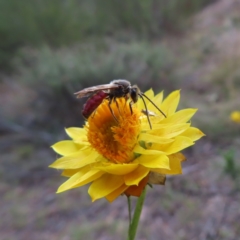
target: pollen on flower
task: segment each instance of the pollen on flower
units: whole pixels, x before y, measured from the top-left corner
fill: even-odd
[[[137,138],[139,134],[141,126],[140,119],[141,112],[134,106],[132,108],[134,113],[131,113],[128,103],[126,103],[125,99],[116,99],[117,103],[114,102],[110,105],[113,111],[116,118],[116,120],[110,111],[107,100],[102,103],[97,109],[93,116],[89,117],[88,122],[85,126],[87,130],[87,136],[89,142],[96,151],[112,162],[119,163],[126,163],[131,161],[134,156],[132,151],[134,147],[137,142]]]

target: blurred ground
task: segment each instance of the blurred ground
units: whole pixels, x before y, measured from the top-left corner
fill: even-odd
[[[154,65],[149,62],[149,66],[131,60],[131,56],[139,56],[149,60],[154,56],[147,49],[148,55],[139,49],[142,43],[133,44],[129,49],[123,45],[118,49],[117,43],[109,39],[111,47],[105,58],[110,62],[97,68],[96,74],[101,70],[101,76],[105,76],[104,67],[108,68],[108,64],[113,61],[112,52],[128,52],[123,57],[124,61],[128,60],[131,66],[136,69],[136,76],[129,73],[134,81],[145,91],[150,85],[157,91],[165,88],[166,92],[181,88],[181,107],[195,107],[200,108],[192,122],[208,135],[185,152],[188,160],[184,166],[184,175],[169,178],[165,187],[156,187],[149,189],[141,220],[137,239],[142,240],[168,239],[195,240],[236,240],[240,234],[239,179],[240,149],[240,126],[228,120],[232,110],[240,110],[240,73],[239,69],[240,59],[240,0],[219,0],[195,14],[183,32],[164,36],[159,40],[155,39],[147,45],[167,55],[166,64],[159,61],[161,68],[156,78],[147,68]],[[88,73],[81,71],[83,81],[78,84],[69,84],[68,77],[74,79],[76,74],[74,64],[75,56],[65,52],[83,52],[78,45],[70,49],[51,50],[45,47],[43,53],[28,48],[23,50],[26,55],[27,66],[11,74],[4,73],[1,78],[0,89],[1,115],[0,126],[0,148],[1,152],[0,187],[1,202],[0,206],[0,239],[39,240],[115,239],[126,239],[128,214],[126,197],[121,197],[111,204],[103,199],[91,204],[86,187],[55,195],[56,188],[64,181],[59,172],[47,168],[57,157],[48,146],[61,139],[65,139],[64,127],[73,126],[81,126],[80,117],[81,102],[75,100],[71,93],[91,83],[92,85],[97,77],[89,81],[83,77]],[[49,72],[54,70],[56,75],[60,74],[66,87],[52,90],[46,83]],[[35,88],[28,84],[23,84],[22,78],[39,78]],[[49,69],[40,63],[41,59],[49,59]],[[68,73],[64,68],[70,61],[72,71]],[[235,161],[233,166],[228,169],[228,159]],[[112,79],[99,79],[99,81],[108,82]],[[31,65],[33,60],[37,63],[37,67]],[[16,60],[17,67],[23,64]],[[114,76],[119,72],[113,72],[110,76]],[[55,65],[54,59],[60,59]],[[103,52],[96,57],[102,57]],[[123,64],[119,59],[118,65]],[[93,54],[91,50],[86,54]],[[77,118],[70,118],[73,114]],[[60,56],[65,56],[65,60]]]

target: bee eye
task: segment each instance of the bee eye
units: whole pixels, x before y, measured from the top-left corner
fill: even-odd
[[[136,89],[132,88],[134,89],[131,89],[130,95],[132,100],[134,103],[137,102],[138,98],[138,94]]]

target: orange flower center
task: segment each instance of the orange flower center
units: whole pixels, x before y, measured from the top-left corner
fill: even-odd
[[[137,141],[138,136],[140,131],[140,117],[141,113],[133,104],[132,109],[132,114],[128,102],[125,101],[125,99],[117,99],[116,102],[112,102],[110,106],[115,116],[111,112],[109,106],[109,101],[105,100],[89,118],[86,127],[88,131],[88,140],[94,149],[110,161],[117,163],[126,163],[131,161],[134,157],[133,153],[133,149]]]

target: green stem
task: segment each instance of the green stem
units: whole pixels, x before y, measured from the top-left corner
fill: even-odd
[[[136,233],[140,217],[142,209],[146,194],[146,187],[142,192],[140,197],[138,199],[135,210],[132,221],[129,227],[128,236],[128,240],[134,240]]]
[[[131,216],[132,209],[131,208],[131,201],[130,196],[127,196],[128,201],[128,205],[129,219],[129,227],[130,229],[131,221],[132,221]]]

